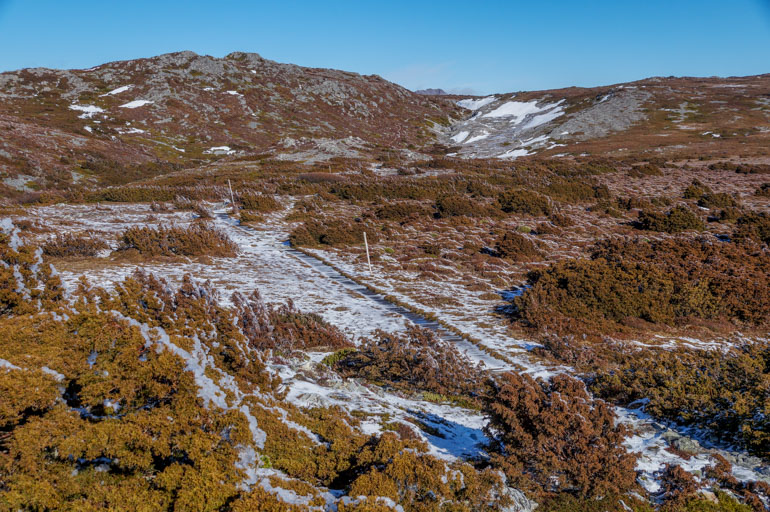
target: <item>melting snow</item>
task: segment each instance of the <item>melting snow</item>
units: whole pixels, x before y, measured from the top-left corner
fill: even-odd
[[[470,138],[463,143],[467,144],[470,144],[486,138],[490,135],[485,131],[481,134],[477,135]]]
[[[121,129],[117,129],[118,133],[123,134],[138,134],[147,133],[143,130],[138,128],[130,128],[125,130]]]
[[[104,109],[101,108],[94,105],[83,105],[71,104],[69,107],[70,110],[74,110],[84,112],[78,117],[83,119],[92,118],[95,114],[104,112]]]
[[[526,149],[515,149],[506,152],[497,156],[497,158],[504,159],[509,158],[514,159],[519,157],[526,156],[530,154]]]
[[[528,115],[538,113],[544,109],[537,107],[537,100],[532,100],[534,101],[526,102],[510,101],[503,104],[491,111],[483,115],[482,117],[487,118],[513,117],[512,122],[518,122],[526,117]]]
[[[470,110],[475,111],[491,103],[497,99],[495,96],[489,96],[489,97],[473,100],[475,99],[466,99],[458,101],[457,104],[459,106]]]
[[[63,381],[66,377],[64,375],[44,365],[41,369],[43,372],[52,376],[53,376],[56,381],[59,382]]]
[[[511,124],[517,124],[523,121],[527,116],[533,115],[537,117],[530,120],[523,128],[531,128],[545,123],[563,114],[563,110],[559,106],[563,101],[549,104],[547,103],[539,107],[537,105],[538,100],[526,102],[509,101],[481,117],[490,118],[512,117]]]
[[[522,129],[530,129],[541,125],[549,122],[559,117],[564,114],[564,109],[560,106],[558,106],[547,112],[542,113],[535,116],[522,127]]]
[[[468,137],[469,133],[468,131],[462,131],[452,137],[450,139],[457,143],[461,143],[463,141]]]
[[[205,154],[223,155],[221,154],[229,155],[234,154],[236,150],[232,150],[229,146],[219,146],[217,147],[213,147],[209,149],[204,151],[204,155]]]
[[[119,106],[122,108],[130,108],[132,109],[144,106],[145,105],[153,103],[152,101],[148,100],[135,100]]]
[[[13,369],[18,370],[22,369],[17,366],[4,359],[0,359],[0,368],[4,368],[9,370]]]
[[[101,95],[102,97],[107,96],[119,94],[128,90],[133,86],[131,85],[125,85],[112,90],[106,93]]]

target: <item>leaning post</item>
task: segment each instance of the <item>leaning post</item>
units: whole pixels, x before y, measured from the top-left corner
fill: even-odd
[[[370,275],[372,273],[372,269],[369,251],[369,249],[366,232],[364,230],[363,235],[366,251],[367,261]]]

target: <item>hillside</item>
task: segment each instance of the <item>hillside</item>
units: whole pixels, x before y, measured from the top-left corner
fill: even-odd
[[[334,70],[305,68],[266,60],[256,54],[234,53],[220,59],[182,51],[152,58],[110,63],[86,70],[27,69],[0,74],[0,122],[4,128],[0,146],[0,169],[16,188],[35,181],[37,188],[62,187],[105,174],[116,174],[111,181],[122,181],[166,171],[173,165],[182,166],[196,165],[221,156],[306,152],[320,158],[361,156],[382,147],[404,149],[431,143],[433,122],[447,123],[448,116],[460,111],[451,102],[418,95],[381,78]],[[132,165],[136,168],[127,175],[115,169]]]
[[[770,74],[749,77],[713,78],[652,78],[635,82],[595,88],[576,88],[495,95],[482,98],[465,98],[457,102],[471,113],[469,117],[452,125],[444,140],[459,156],[512,158],[535,154],[542,156],[609,156],[623,158],[631,156],[677,158],[697,156],[767,156],[770,142]]]
[[[507,93],[481,97],[412,92],[378,77],[277,63],[239,52],[220,59],[183,52],[71,71],[30,69],[0,74],[0,472],[0,510],[164,510],[376,512],[566,512],[764,512],[770,508],[770,75],[739,78],[657,78],[605,87]]]
[[[378,77],[333,70],[308,68],[266,60],[256,54],[234,53],[220,59],[183,51],[151,58],[108,63],[86,70],[25,69],[0,74],[0,170],[6,196],[37,190],[63,190],[85,186],[122,184],[223,159],[275,158],[312,164],[337,159],[420,161],[438,154],[468,158],[517,158],[530,155],[569,157],[591,156],[679,158],[734,155],[764,157],[770,140],[770,75],[738,78],[653,78],[633,83],[587,89],[580,88],[499,94],[482,98],[414,93]]]

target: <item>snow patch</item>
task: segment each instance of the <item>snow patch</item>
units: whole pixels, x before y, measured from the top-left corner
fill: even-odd
[[[119,94],[128,90],[133,86],[131,85],[125,85],[112,90],[104,94],[100,95],[101,97]]]
[[[148,100],[135,100],[119,106],[121,107],[119,108],[128,108],[132,109],[144,106],[145,105],[153,103],[152,101]]]
[[[103,109],[94,105],[85,105],[71,104],[68,109],[77,111],[84,112],[78,117],[82,119],[88,119],[99,113],[105,112]]]
[[[21,368],[15,365],[4,359],[0,359],[0,368],[4,368],[8,370],[21,370]]]
[[[204,151],[204,154],[225,155],[231,155],[236,152],[228,146],[217,146]]]
[[[547,123],[556,119],[564,114],[564,111],[562,107],[559,106],[545,113],[538,114],[531,119],[526,124],[522,126],[522,129],[530,129]]]
[[[470,144],[484,139],[488,137],[490,133],[485,131],[481,134],[477,135],[470,138],[463,143],[465,144]]]
[[[455,142],[458,143],[464,142],[463,141],[468,137],[469,133],[468,131],[462,131],[450,138]]]
[[[507,158],[514,159],[520,157],[526,156],[530,154],[526,149],[514,149],[501,154],[497,156],[497,158],[504,159],[509,159]]]
[[[41,369],[44,373],[48,374],[54,377],[54,378],[57,382],[61,382],[65,379],[64,375],[44,365]]]
[[[459,106],[470,110],[475,111],[491,103],[497,99],[494,95],[480,99],[467,99],[461,100],[456,103]]]

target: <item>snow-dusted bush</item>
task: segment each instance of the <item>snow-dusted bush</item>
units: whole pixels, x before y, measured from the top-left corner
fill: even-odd
[[[219,256],[223,257],[234,256],[237,252],[237,245],[228,238],[226,234],[216,229],[202,225],[195,225],[187,227],[130,227],[118,236],[118,252],[133,251],[144,257],[172,256]]]
[[[622,444],[627,433],[624,427],[615,423],[615,415],[610,405],[601,400],[595,400],[590,397],[581,381],[564,375],[557,375],[549,381],[536,380],[527,375],[508,372],[489,380],[484,402],[484,411],[489,419],[486,430],[493,441],[491,447],[491,462],[503,470],[515,486],[543,497],[565,492],[583,499],[589,499],[612,494],[622,494],[636,487],[635,456],[627,453]]]
[[[342,376],[362,378],[407,392],[427,391],[451,398],[465,398],[474,401],[481,391],[484,377],[483,367],[475,365],[452,345],[440,339],[430,330],[413,327],[403,334],[387,333],[378,330],[374,336],[363,341],[357,350],[346,352],[333,366]]]

